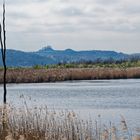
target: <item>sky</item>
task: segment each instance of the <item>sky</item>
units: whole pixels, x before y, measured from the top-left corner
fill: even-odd
[[[112,50],[120,52],[131,53],[140,53],[140,0],[6,0],[6,16],[7,44],[7,48],[20,50],[27,51],[35,51],[45,46],[50,45],[55,49],[65,49],[70,48],[76,50]],[[2,0],[0,0],[0,17],[2,17]]]

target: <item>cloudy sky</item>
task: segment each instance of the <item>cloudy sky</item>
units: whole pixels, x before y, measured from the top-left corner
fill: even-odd
[[[56,49],[62,49],[71,48],[77,50],[95,50],[112,50],[130,53],[140,52],[140,0],[6,0],[7,6],[6,5],[7,13],[6,12],[7,20],[7,47],[9,48],[27,51],[37,50],[44,46],[48,45],[52,45]],[[0,6],[2,7],[2,0],[0,0]],[[2,13],[2,8],[1,8],[0,17]]]

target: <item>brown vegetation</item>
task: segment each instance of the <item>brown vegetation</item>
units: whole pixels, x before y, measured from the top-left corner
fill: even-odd
[[[108,126],[101,124],[101,118],[99,115],[98,121],[86,121],[82,120],[73,112],[63,111],[57,112],[48,110],[47,107],[38,108],[36,107],[32,109],[29,109],[26,105],[25,109],[19,109],[11,107],[8,107],[3,109],[3,107],[0,108],[0,140],[133,140],[138,140],[140,139],[139,132],[140,134],[140,130],[139,128],[137,129],[135,134],[130,131],[126,123],[125,119],[121,116],[121,122],[119,127],[114,126],[111,122]],[[3,113],[5,114],[3,117]]]
[[[86,80],[105,79],[117,79],[136,78],[140,78],[140,67],[135,67],[137,68],[65,68],[47,69],[43,68],[39,69],[27,68],[8,69],[7,74],[7,83],[33,83],[50,82],[60,81],[73,80]],[[4,82],[3,81],[3,73],[1,68],[0,73],[0,83]]]

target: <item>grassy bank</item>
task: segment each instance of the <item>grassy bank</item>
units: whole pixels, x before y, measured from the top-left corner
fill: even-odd
[[[63,111],[58,112],[52,111],[48,111],[47,107],[37,108],[37,107],[30,109],[26,106],[26,107],[21,109],[10,107],[6,106],[8,107],[1,107],[0,110],[0,140],[133,140],[139,140],[140,138],[139,134],[140,132],[139,128],[136,130],[135,135],[129,128],[124,118],[122,117],[121,116],[120,126],[116,126],[111,123],[107,125],[101,123],[101,117],[99,116],[98,120],[90,120],[85,121],[83,120],[73,112]]]
[[[98,68],[96,67],[100,68],[98,67],[103,68],[129,68],[136,67],[140,67],[140,60],[136,60],[138,61],[107,61],[101,62],[103,61],[95,62],[90,61],[88,62],[82,62],[68,63],[64,64],[66,63],[60,63],[56,65],[48,65],[44,67],[48,69],[51,68]],[[43,68],[41,66],[37,65],[33,67],[37,69],[39,68]]]
[[[140,67],[121,68],[113,68],[97,67],[95,68],[48,68],[50,69],[42,68],[17,68],[11,69],[13,68],[8,69],[7,74],[7,82],[10,83],[30,83],[47,82],[63,81],[72,80],[86,80],[105,79],[117,79],[136,78],[140,78]],[[4,70],[0,69],[0,83],[4,82],[3,81],[3,71]]]

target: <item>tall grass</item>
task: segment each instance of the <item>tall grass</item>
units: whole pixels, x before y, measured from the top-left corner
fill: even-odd
[[[27,68],[13,69],[9,69],[7,72],[7,82],[10,83],[29,83],[48,82],[62,81],[71,80],[85,80],[104,79],[117,79],[136,78],[140,78],[140,67],[136,67],[134,68],[59,68],[47,69],[43,68],[39,69]],[[0,83],[4,82],[3,81],[3,74],[1,69],[0,71]]]
[[[30,109],[26,106],[25,108],[18,108],[6,106],[5,108],[1,107],[0,110],[0,140],[133,140],[140,140],[140,130],[138,129],[137,128],[137,133],[133,134],[129,129],[124,118],[122,116],[121,118],[120,127],[117,127],[111,123],[110,124],[109,126],[108,126],[101,124],[101,120],[100,115],[98,121],[93,122],[95,121],[89,120],[90,121],[83,120],[73,112],[63,111],[58,111],[60,112],[54,110],[48,111],[47,107],[43,107],[37,108],[37,107]]]

